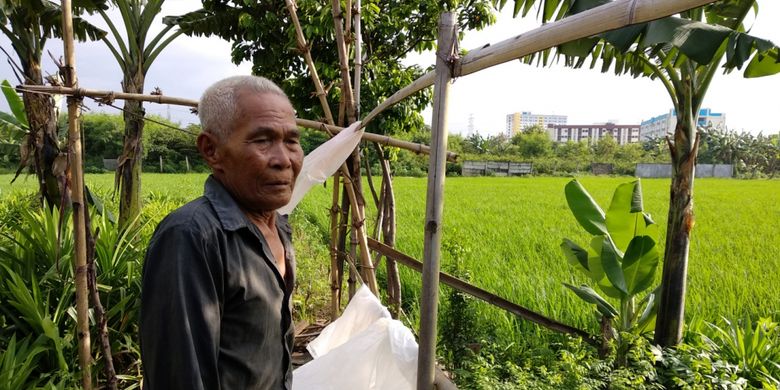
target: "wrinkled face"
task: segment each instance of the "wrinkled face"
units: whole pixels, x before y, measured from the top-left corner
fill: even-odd
[[[268,93],[260,94],[240,91],[238,95],[239,117],[232,126],[232,130],[222,142],[217,142],[213,160],[210,164],[215,176],[226,188],[243,209],[254,212],[268,212],[278,209],[289,202],[295,181],[301,169],[303,158],[303,151],[300,145],[300,133],[296,126],[293,108],[284,97]]]

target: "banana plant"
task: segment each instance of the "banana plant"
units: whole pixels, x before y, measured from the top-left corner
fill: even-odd
[[[658,80],[666,89],[676,114],[677,123],[673,134],[667,137],[672,165],[672,178],[667,223],[664,259],[659,296],[659,310],[655,333],[655,343],[664,346],[672,346],[681,342],[684,319],[688,256],[692,229],[695,224],[693,192],[699,142],[697,116],[713,79],[720,71],[725,73],[744,68],[744,77],[762,77],[780,73],[780,48],[770,41],[748,34],[750,28],[745,22],[751,13],[757,15],[758,5],[756,0],[722,0],[668,17],[630,26],[562,44],[556,48],[533,54],[521,60],[527,63],[551,64],[563,56],[565,66],[577,68],[587,66],[620,75],[628,74],[634,77],[647,77]],[[610,0],[536,0],[545,2],[540,10],[543,20],[559,20],[614,1]],[[518,0],[527,4],[533,0]]]
[[[29,147],[28,149],[30,128],[27,120],[24,102],[7,80],[3,80],[0,87],[12,113],[0,112],[0,150],[4,156],[10,156],[14,154],[14,149],[19,150],[20,164],[14,177],[13,181],[27,165],[30,158]]]
[[[84,0],[95,7],[109,29],[110,35],[101,38],[118,63],[123,75],[122,90],[127,93],[143,93],[147,72],[163,50],[182,33],[172,25],[165,26],[153,36],[149,35],[155,31],[155,20],[161,11],[164,0],[112,0],[107,2],[118,9],[121,19],[113,17],[98,6],[106,0]],[[119,224],[121,229],[128,228],[140,213],[141,207],[141,178],[144,118],[143,104],[139,101],[126,100],[124,106],[125,131],[123,152],[119,159],[115,180],[115,189],[120,190]],[[119,32],[124,24],[124,33]]]
[[[0,0],[0,31],[9,41],[19,63],[9,56],[9,65],[21,84],[43,85],[46,80],[42,58],[44,48],[51,38],[62,37],[63,32],[62,13],[59,2],[48,0]],[[55,172],[55,165],[63,161],[65,152],[58,141],[57,116],[55,102],[49,95],[23,92],[22,97],[26,111],[26,123],[29,123],[30,136],[25,139],[30,165],[38,180],[41,198],[51,206],[59,206],[62,198],[60,185],[64,179],[64,172]],[[90,5],[84,0],[74,0],[73,5],[74,16],[72,21],[74,38],[80,41],[101,39],[106,32],[90,24],[78,16],[83,12],[93,12],[99,8],[105,8],[105,0],[90,0]]]
[[[615,191],[610,205],[606,213],[576,179],[566,184],[565,193],[568,205],[577,221],[592,237],[588,245],[582,246],[569,239],[564,238],[561,247],[569,263],[587,276],[601,293],[620,302],[617,308],[593,288],[587,285],[576,286],[563,284],[583,300],[594,305],[601,316],[611,321],[613,329],[622,332],[644,333],[653,328],[656,310],[655,292],[651,292],[638,302],[639,295],[649,289],[653,284],[660,257],[656,242],[658,227],[643,209],[641,182],[637,180],[619,185]]]

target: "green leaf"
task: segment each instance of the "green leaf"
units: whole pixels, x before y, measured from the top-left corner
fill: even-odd
[[[569,263],[575,267],[580,266],[582,271],[590,276],[588,264],[588,254],[587,250],[581,247],[572,241],[568,239],[564,238],[560,246],[566,256]]]
[[[25,127],[29,126],[27,121],[25,109],[23,101],[21,97],[17,94],[15,90],[10,84],[7,80],[3,80],[0,84],[2,88],[3,93],[16,120]]]
[[[625,295],[625,294],[613,286],[613,285],[607,277],[602,265],[601,257],[602,247],[606,236],[598,236],[591,239],[591,244],[592,251],[589,251],[588,263],[592,280],[596,283],[600,290],[608,296],[613,298],[622,299]]]
[[[760,77],[772,75],[780,73],[780,56],[778,48],[775,48],[763,54],[760,53],[755,55],[745,70],[744,76],[748,78]]]
[[[558,46],[559,52],[567,56],[582,57],[586,57],[594,48],[599,41],[599,38],[584,38],[564,43]]]
[[[579,182],[575,178],[565,186],[565,194],[569,207],[577,220],[584,229],[591,234],[596,235],[604,235],[608,232],[603,211]]]
[[[629,295],[633,295],[642,292],[653,283],[655,272],[658,266],[660,257],[654,239],[647,236],[640,237],[634,237],[629,245],[624,257],[622,264],[623,271]]]
[[[656,290],[646,296],[643,302],[646,302],[645,308],[639,318],[636,324],[636,332],[640,334],[653,330],[657,313],[658,305],[656,298],[658,296],[659,288],[656,288]]]
[[[642,23],[644,24],[633,25],[623,28],[617,30],[609,31],[599,35],[603,39],[619,50],[624,52],[629,50],[633,44],[641,34],[647,27],[647,23]]]
[[[90,190],[88,186],[85,186],[87,198],[88,203],[94,206],[99,215],[104,215],[113,223],[117,222],[112,212],[106,208],[105,209],[104,203],[100,197]]]
[[[614,318],[618,316],[617,310],[608,302],[595,291],[587,285],[582,285],[578,287],[565,283],[562,284],[574,292],[578,296],[586,302],[596,305],[598,311],[603,315],[609,318]]]
[[[606,236],[603,243],[600,259],[601,259],[601,264],[605,274],[614,287],[624,294],[628,293],[626,282],[621,265],[620,256],[617,249],[609,236]]]
[[[699,64],[705,65],[711,63],[718,50],[733,31],[726,27],[698,22],[693,22],[677,28],[674,33],[674,38],[671,42],[681,50],[686,56]]]
[[[610,236],[621,254],[626,251],[629,243],[636,235],[645,235],[646,222],[644,218],[642,197],[640,180],[636,180],[632,182],[621,184],[615,191],[609,208],[606,214],[605,222]]]
[[[672,17],[667,17],[648,23],[645,31],[639,42],[640,47],[648,47],[663,43],[669,43],[673,40],[676,29],[687,24],[692,23],[692,21],[680,18]]]

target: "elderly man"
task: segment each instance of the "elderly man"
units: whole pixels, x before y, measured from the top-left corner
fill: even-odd
[[[149,390],[174,389],[290,389],[292,380],[291,355],[293,336],[290,301],[294,282],[295,263],[289,224],[275,211],[289,201],[303,158],[292,106],[282,90],[267,79],[250,76],[238,76],[221,80],[207,89],[200,100],[199,111],[202,131],[197,140],[198,149],[213,172],[205,184],[204,195],[168,215],[157,228],[151,240],[144,264],[140,321],[141,351],[145,373],[144,387]]]

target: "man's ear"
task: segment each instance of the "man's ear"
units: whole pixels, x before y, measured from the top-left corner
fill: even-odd
[[[197,147],[202,157],[205,161],[213,170],[217,170],[220,164],[219,142],[216,136],[209,132],[204,131],[199,134],[197,138]]]

